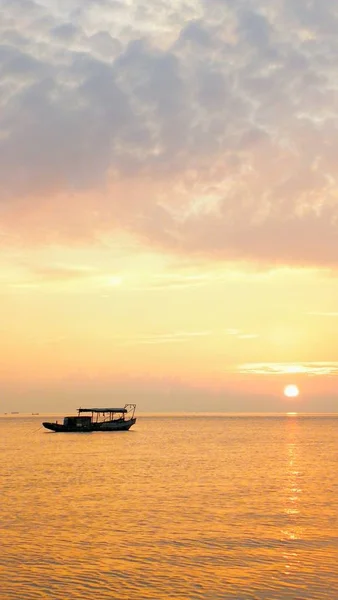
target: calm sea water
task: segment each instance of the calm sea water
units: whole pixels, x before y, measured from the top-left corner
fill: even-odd
[[[39,429],[42,417],[0,417],[1,464],[0,469],[1,504],[0,509],[0,598],[6,600],[61,599],[92,600],[193,599],[199,600],[252,599],[338,599],[338,417],[193,417],[140,417],[133,431],[120,433],[56,434]]]

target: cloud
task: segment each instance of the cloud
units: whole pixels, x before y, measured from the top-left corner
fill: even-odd
[[[159,0],[124,3],[114,0],[88,1],[70,0],[51,3],[47,0],[0,0],[1,19],[0,172],[1,181],[0,208],[1,232],[4,240],[19,238],[45,242],[75,240],[82,242],[122,228],[149,244],[176,253],[271,264],[280,263],[337,266],[338,258],[336,232],[338,219],[336,161],[338,150],[338,94],[334,83],[338,48],[338,10],[334,3],[255,0],[218,0],[165,3]]]
[[[63,281],[86,278],[95,276],[95,272],[92,268],[80,267],[65,265],[52,265],[45,267],[35,268],[32,272],[32,274],[37,280],[49,282],[58,281]]]
[[[104,270],[85,265],[57,264],[48,264],[38,266],[28,265],[23,262],[20,268],[15,273],[3,274],[2,280],[4,284],[3,291],[14,289],[28,290],[38,288],[42,289],[57,284],[58,291],[65,291],[74,289],[73,285],[78,289],[82,289],[98,290],[107,289],[121,285],[122,279],[119,275],[108,270]]]
[[[249,363],[243,364],[238,367],[238,371],[243,374],[270,375],[296,375],[296,374],[312,376],[319,376],[338,375],[338,362],[304,362],[302,363]]]
[[[247,333],[235,328],[225,329],[225,334],[231,336],[232,336],[240,340],[246,340],[255,339],[259,337],[259,335],[254,333]]]
[[[224,275],[211,271],[206,273],[201,272],[197,274],[186,273],[172,272],[151,275],[147,277],[142,274],[141,280],[137,282],[137,285],[131,284],[134,290],[163,291],[174,289],[182,289],[200,287],[206,286],[212,283],[224,280]]]
[[[123,345],[137,345],[179,343],[189,342],[195,338],[202,338],[222,335],[223,332],[212,330],[205,330],[201,331],[183,331],[163,333],[145,334],[123,342]],[[254,339],[259,336],[255,334],[251,334],[241,333],[241,330],[230,329],[225,330],[225,335],[230,335],[240,340]]]
[[[313,316],[325,317],[332,318],[337,318],[338,316],[338,312],[324,312],[316,311],[312,311],[307,313],[308,315]]]
[[[180,332],[166,333],[150,334],[142,336],[138,336],[130,340],[123,342],[123,345],[129,346],[142,345],[146,345],[180,343],[190,342],[192,338],[207,337],[213,334],[211,331],[194,331],[190,332],[184,331],[178,331]]]

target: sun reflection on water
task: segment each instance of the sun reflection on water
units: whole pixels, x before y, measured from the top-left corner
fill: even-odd
[[[296,548],[296,543],[302,539],[303,533],[301,524],[302,508],[302,498],[301,473],[299,468],[300,460],[300,445],[297,419],[293,419],[288,422],[286,445],[285,496],[284,514],[286,515],[286,524],[281,531],[283,540],[286,544],[283,554],[285,565],[284,574],[290,575],[298,570],[299,566],[299,554]]]

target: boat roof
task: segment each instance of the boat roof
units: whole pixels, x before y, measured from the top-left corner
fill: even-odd
[[[114,412],[119,413],[128,413],[127,409],[123,407],[124,408],[79,408],[78,411],[79,413],[83,412],[102,413],[110,413]]]

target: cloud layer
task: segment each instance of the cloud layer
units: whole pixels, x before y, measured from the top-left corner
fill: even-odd
[[[338,261],[337,224],[338,89],[336,79],[338,51],[338,8],[334,2],[318,0],[235,0],[177,0],[173,3],[111,0],[39,0],[1,0],[0,91],[0,234],[30,236],[43,241],[85,239],[120,228],[132,232],[151,244],[177,252],[265,262],[336,265]]]
[[[338,373],[338,361],[333,362],[305,362],[297,364],[283,363],[249,363],[238,366],[238,371],[244,374],[267,375],[291,375],[326,376],[336,376]]]

